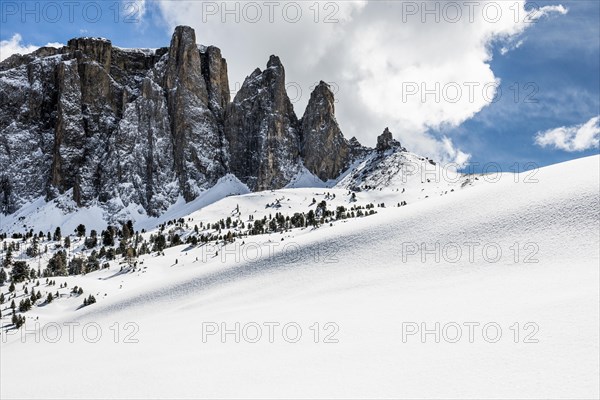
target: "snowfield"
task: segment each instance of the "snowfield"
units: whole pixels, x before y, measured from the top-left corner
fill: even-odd
[[[448,182],[428,182],[418,177],[406,182],[386,178],[383,189],[357,191],[355,204],[386,203],[373,215],[284,232],[245,237],[227,245],[182,245],[142,256],[135,271],[112,261],[110,268],[82,275],[53,278],[59,283],[67,282],[67,289],[41,286],[42,293],[60,291],[60,298],[26,312],[26,325],[19,331],[10,328],[9,301],[2,304],[1,372],[1,398],[362,398],[599,398],[600,232],[600,155],[542,168],[537,173],[503,174],[500,180],[482,176]],[[275,212],[306,212],[326,197],[328,207],[352,206],[347,184],[354,184],[349,174],[333,188],[303,188],[310,178],[302,174],[293,188],[251,194],[232,178],[213,194],[169,211],[162,221],[141,220],[135,225],[149,230],[166,219],[183,217],[192,224],[216,220],[237,214],[258,218]],[[82,297],[67,295],[75,284],[96,297],[97,303],[81,308]],[[11,217],[11,227],[21,223],[45,230],[42,212],[27,220]],[[66,233],[82,222],[75,218]],[[16,302],[24,295],[18,283]],[[50,224],[62,223],[58,215]]]

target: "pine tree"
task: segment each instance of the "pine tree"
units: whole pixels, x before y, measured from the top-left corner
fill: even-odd
[[[12,255],[13,249],[12,251],[12,246],[9,246],[6,252],[5,257],[3,263],[3,267],[7,268],[11,266],[12,262]]]
[[[11,282],[11,283],[8,290],[9,290],[10,294],[11,293],[15,291],[15,286],[13,282]]]
[[[114,235],[113,228],[112,226],[108,226],[106,230],[102,232],[102,237],[103,245],[106,246],[114,246],[115,242],[114,241]]]
[[[132,232],[130,230],[128,225],[126,224],[124,224],[122,228],[123,240],[127,242],[131,237],[132,236]]]
[[[7,275],[4,269],[5,268],[0,267],[0,286],[3,286],[7,279]]]
[[[48,293],[47,299],[46,301],[48,304],[52,302],[54,298],[53,297],[52,293]]]
[[[24,300],[21,300],[19,307],[19,311],[21,312],[25,312],[30,310],[31,308],[31,302],[29,298],[28,298]]]
[[[29,278],[30,274],[30,270],[29,267],[25,261],[15,261],[13,267],[11,274],[12,282],[22,282]]]
[[[14,298],[11,302],[10,308],[14,310],[16,307],[14,300]]]
[[[14,315],[13,313],[12,321],[15,326],[16,329],[20,329],[21,326],[24,325],[25,321],[25,318],[20,315]]]
[[[126,224],[127,227],[129,231],[132,236],[136,233],[135,232],[132,221],[130,220],[128,220]]]
[[[60,226],[59,228],[58,226],[55,230],[53,238],[54,241],[60,241],[62,237],[61,232]]]
[[[3,304],[5,300],[5,297],[3,293],[0,293],[0,304]]]
[[[64,250],[58,252],[54,254],[52,258],[49,260],[47,270],[45,270],[45,275],[56,276],[64,276],[68,275],[66,260],[67,260],[66,252]],[[49,283],[50,285],[53,283]]]
[[[75,230],[76,233],[78,237],[84,237],[86,233],[86,229],[85,225],[81,224],[79,224]]]

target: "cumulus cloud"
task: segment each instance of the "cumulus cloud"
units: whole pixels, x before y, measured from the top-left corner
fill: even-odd
[[[147,12],[148,8],[147,7],[148,5],[146,0],[121,0],[128,13],[131,13],[132,17],[136,18],[136,20],[142,20]]]
[[[452,142],[448,137],[444,136],[441,140],[444,150],[443,158],[440,160],[444,163],[452,163],[457,164],[458,167],[465,167],[470,159],[471,155],[463,152],[455,147]]]
[[[518,40],[507,42],[507,44],[502,47],[501,47],[500,51],[501,55],[504,55],[510,51],[512,51],[519,48],[523,45],[524,41],[524,39],[519,39],[521,40]]]
[[[568,13],[568,9],[562,5],[550,5],[546,6],[540,7],[531,11],[530,19],[535,20],[555,14],[564,15]]]
[[[247,75],[257,67],[264,67],[270,54],[278,54],[286,68],[286,79],[302,92],[294,104],[297,114],[302,115],[314,84],[320,80],[334,83],[337,90],[336,113],[343,132],[349,137],[354,136],[367,145],[374,145],[376,137],[387,125],[408,149],[440,159],[469,156],[459,149],[449,151],[446,139],[432,137],[430,131],[458,126],[479,112],[493,100],[499,81],[490,67],[492,45],[512,43],[535,21],[552,14],[563,14],[568,11],[562,6],[545,6],[533,12],[525,8],[525,0],[507,2],[489,1],[478,2],[412,1],[276,2],[278,6],[268,9],[260,2],[220,2],[178,1],[175,8],[169,0],[160,0],[158,6],[171,29],[177,25],[186,24],[195,27],[199,43],[219,46],[228,61],[231,88],[239,87]]]
[[[541,147],[551,147],[569,152],[583,151],[589,149],[596,148],[599,146],[600,132],[600,117],[597,116],[592,118],[584,124],[566,127],[564,126],[537,133],[535,136],[535,144]]]
[[[32,52],[36,50],[41,47],[55,47],[57,48],[65,46],[63,44],[54,42],[48,43],[44,46],[37,45],[25,44],[22,41],[22,37],[19,33],[15,33],[9,40],[4,40],[0,41],[0,62],[15,54],[27,54]]]

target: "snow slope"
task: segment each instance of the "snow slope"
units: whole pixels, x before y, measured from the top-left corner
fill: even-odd
[[[79,309],[81,299],[66,298],[28,312],[27,329],[33,331],[35,318],[43,329],[39,344],[31,332],[22,340],[19,333],[4,334],[1,346],[1,398],[194,398],[205,397],[264,398],[349,397],[440,398],[599,398],[599,269],[600,253],[599,155],[543,168],[534,176],[538,183],[525,183],[523,175],[504,174],[498,182],[483,182],[463,190],[433,195],[402,207],[385,207],[372,216],[279,234],[255,236],[225,248],[181,246],[165,250],[165,256],[144,255],[142,267],[135,272],[121,273],[118,266],[81,276],[56,279],[81,286],[98,297],[97,304]],[[192,213],[188,218],[214,220],[237,208],[265,213],[274,211],[273,204],[307,210],[314,196],[335,193],[337,202],[348,202],[346,189],[289,189],[228,197]],[[49,342],[55,330],[49,323],[79,322],[71,344],[64,324],[57,344]],[[376,195],[400,201],[402,194],[393,187],[387,190],[358,193],[359,197],[377,202]],[[81,328],[90,321],[99,325],[103,336],[95,343],[84,340]],[[434,334],[403,336],[409,327],[433,329],[440,322],[439,344]],[[223,328],[233,329],[240,322],[239,344],[234,335],[206,335],[209,328]],[[296,344],[285,341],[296,337],[294,326],[303,332]],[[274,328],[273,341],[269,340],[269,323],[280,323]],[[126,334],[134,332],[137,343],[126,343]],[[474,327],[473,341],[469,340],[468,324]],[[462,336],[456,341],[456,326],[461,327]],[[258,325],[263,336],[254,342]],[[289,324],[286,337],[281,331],[285,323]],[[491,327],[483,337],[482,326]],[[32,382],[32,368],[39,370]],[[115,344],[115,329],[121,334]],[[503,332],[497,339],[496,326]]]
[[[15,213],[7,216],[0,215],[0,232],[23,232],[31,229],[35,232],[52,232],[57,226],[67,233],[73,232],[77,225],[83,224],[90,229],[94,229],[99,232],[106,227],[107,222],[115,224],[117,220],[124,221],[131,220],[142,229],[150,229],[168,220],[185,216],[196,210],[218,201],[228,196],[248,193],[249,189],[232,174],[228,174],[218,180],[214,186],[204,191],[195,199],[187,204],[182,197],[159,217],[149,217],[141,206],[133,203],[129,204],[118,204],[116,209],[122,210],[117,215],[110,214],[102,207],[98,205],[87,207],[78,207],[72,199],[72,191],[68,191],[55,200],[48,202],[41,198],[25,205]],[[118,198],[112,200],[120,202]]]

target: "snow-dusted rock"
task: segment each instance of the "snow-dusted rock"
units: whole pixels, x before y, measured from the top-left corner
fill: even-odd
[[[302,137],[301,146],[301,154],[307,169],[324,181],[335,178],[348,166],[351,157],[349,143],[344,137],[335,119],[334,102],[334,96],[326,82],[321,81],[313,91],[301,122]]]
[[[241,88],[228,108],[225,123],[225,135],[229,145],[231,171],[253,190],[281,188],[287,185],[299,170],[299,124],[291,102],[285,89],[285,70],[278,57],[271,56],[265,70],[256,69],[251,75],[246,78]]]

